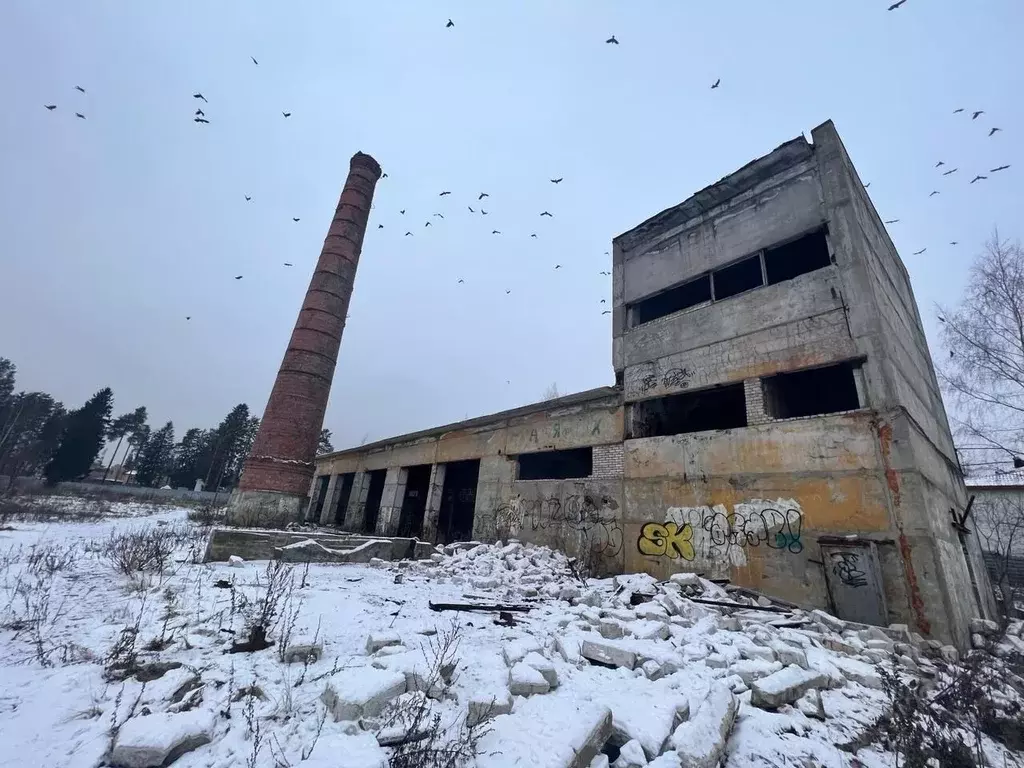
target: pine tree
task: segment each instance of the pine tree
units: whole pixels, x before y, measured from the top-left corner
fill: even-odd
[[[219,489],[226,478],[230,484],[237,470],[240,456],[245,447],[248,436],[253,430],[253,420],[250,416],[248,406],[243,403],[234,407],[213,432],[210,461],[205,478],[206,487],[212,482],[214,489]]]
[[[207,431],[197,428],[190,428],[175,448],[175,460],[169,483],[174,487],[185,487],[191,489],[194,485],[196,480],[204,476],[206,468],[201,466],[208,441]]]
[[[334,450],[332,442],[332,435],[330,430],[326,428],[323,428],[320,434],[316,453],[319,455],[329,453]]]
[[[111,388],[104,388],[98,392],[80,408],[68,414],[58,447],[46,467],[45,472],[46,482],[51,485],[64,480],[76,480],[84,478],[89,472],[100,451],[109,428],[113,397]]]
[[[138,408],[133,412],[123,414],[112,421],[106,436],[108,440],[117,439],[117,443],[111,456],[103,476],[105,482],[110,470],[119,451],[124,438],[133,433],[141,426],[145,424],[147,419],[147,411],[144,406]]]
[[[139,485],[154,487],[161,485],[172,468],[174,455],[174,442],[173,423],[169,422],[150,437],[138,454],[136,479]]]

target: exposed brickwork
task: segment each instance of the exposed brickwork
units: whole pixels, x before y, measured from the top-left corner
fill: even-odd
[[[624,449],[622,443],[607,445],[593,446],[593,461],[591,477],[597,478],[612,477],[623,477],[623,463]]]
[[[746,406],[747,423],[751,425],[765,423],[771,421],[771,417],[766,414],[765,410],[763,386],[760,378],[749,378],[744,380],[744,391]]]
[[[313,475],[316,446],[323,421],[376,182],[382,173],[379,164],[369,155],[358,153],[351,159],[350,170],[265,411],[250,455],[246,461],[239,485],[240,490],[271,491],[306,496]]]

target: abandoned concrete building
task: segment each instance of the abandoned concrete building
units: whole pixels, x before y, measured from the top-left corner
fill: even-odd
[[[905,623],[921,634],[966,645],[969,618],[992,615],[994,604],[977,540],[954,520],[968,500],[909,277],[831,121],[812,131],[812,141],[797,138],[618,237],[613,242],[613,367],[617,384],[317,457],[307,518],[354,532],[412,536],[436,542],[514,538],[562,547],[596,573],[696,571],[868,624]]]

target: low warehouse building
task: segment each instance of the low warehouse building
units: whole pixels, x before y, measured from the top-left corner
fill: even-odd
[[[356,532],[414,536],[434,541],[514,538],[562,547],[595,573],[696,571],[871,624],[905,623],[922,634],[967,645],[969,618],[992,615],[994,606],[977,540],[952,520],[966,509],[967,496],[909,277],[831,122],[814,129],[811,142],[797,138],[613,240],[613,363],[616,385],[318,457],[308,516]]]

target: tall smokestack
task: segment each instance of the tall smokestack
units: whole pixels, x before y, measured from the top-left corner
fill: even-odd
[[[381,174],[381,167],[371,156],[358,152],[351,159],[350,170],[258,430],[228,511],[234,523],[279,526],[302,519],[303,506],[314,472],[314,460],[328,400],[375,186]]]

